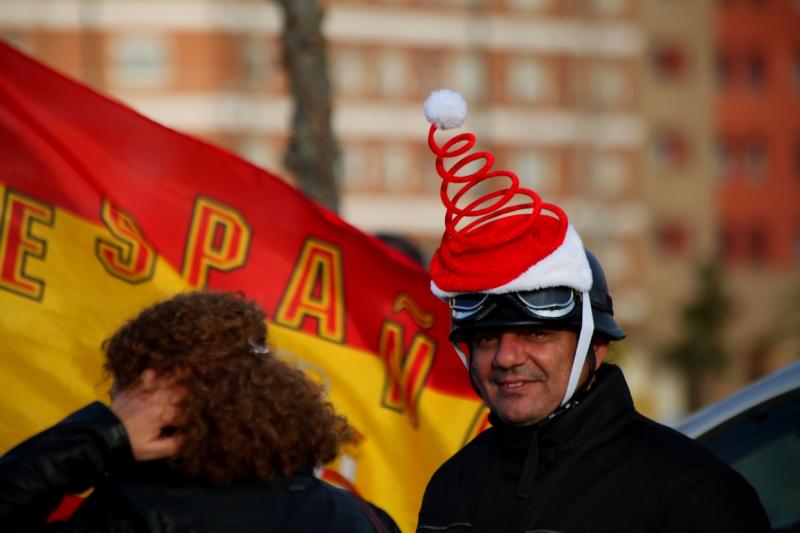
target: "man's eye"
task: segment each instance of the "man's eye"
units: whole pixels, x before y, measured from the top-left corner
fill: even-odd
[[[530,328],[524,330],[524,335],[531,338],[544,338],[548,336],[551,332],[548,330],[537,328]]]
[[[475,345],[484,345],[494,341],[497,339],[497,335],[493,334],[482,334],[475,337]]]

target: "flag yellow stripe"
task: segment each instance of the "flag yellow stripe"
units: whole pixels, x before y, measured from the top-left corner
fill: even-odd
[[[145,306],[190,287],[173,267],[159,257],[152,280],[135,285],[108,274],[94,253],[96,239],[110,239],[110,230],[62,210],[57,210],[53,226],[37,225],[35,235],[47,243],[45,258],[27,260],[26,269],[32,275],[45,281],[44,297],[39,302],[0,289],[0,343],[3,347],[0,381],[5,386],[0,398],[0,452],[5,452],[16,443],[54,423],[82,405],[96,399],[106,400],[110,384],[103,376],[100,343],[123,323]],[[478,401],[454,397],[426,389],[420,398],[417,426],[413,426],[407,413],[387,408],[381,402],[386,375],[383,361],[376,355],[279,325],[269,323],[270,341],[279,357],[290,359],[327,386],[332,402],[364,436],[363,443],[332,466],[354,485],[364,497],[379,501],[405,531],[413,531],[422,494],[430,475],[462,442],[478,407]]]

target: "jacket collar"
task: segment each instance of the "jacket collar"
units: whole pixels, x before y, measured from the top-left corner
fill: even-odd
[[[621,370],[616,365],[602,364],[598,370],[593,385],[567,408],[531,426],[515,426],[507,424],[491,412],[490,420],[494,429],[494,445],[498,454],[506,460],[520,464],[519,476],[515,494],[526,500],[532,492],[535,479],[549,470],[566,453],[577,448],[596,445],[616,434],[634,412],[631,395]]]

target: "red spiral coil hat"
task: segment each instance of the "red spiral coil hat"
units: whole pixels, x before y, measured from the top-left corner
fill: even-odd
[[[494,155],[485,151],[471,152],[477,138],[469,132],[459,134],[439,145],[435,139],[435,132],[461,126],[466,118],[467,106],[462,96],[454,91],[443,89],[433,92],[425,102],[425,115],[431,124],[428,137],[429,147],[436,157],[436,170],[442,181],[439,195],[446,209],[445,230],[439,247],[434,254],[430,266],[433,292],[441,298],[467,292],[502,293],[566,285],[584,293],[591,288],[592,278],[581,240],[568,221],[566,213],[556,205],[543,202],[535,191],[520,186],[518,176],[510,170],[493,170]],[[489,191],[470,201],[465,197],[482,184],[499,180],[506,182],[506,187]]]

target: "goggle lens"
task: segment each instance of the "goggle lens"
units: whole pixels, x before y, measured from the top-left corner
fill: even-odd
[[[476,316],[495,300],[499,298],[513,298],[520,308],[531,316],[539,318],[560,318],[569,315],[575,307],[576,303],[575,293],[572,289],[564,287],[554,287],[545,289],[512,293],[501,295],[492,295],[485,293],[468,293],[449,298],[451,317],[455,320],[464,320]]]
[[[572,289],[564,287],[555,287],[542,290],[520,292],[514,293],[517,298],[529,312],[538,317],[553,318],[558,318],[566,316],[574,309],[576,304],[575,293]]]
[[[461,320],[469,318],[481,311],[489,296],[487,293],[469,293],[452,297],[449,301],[450,305],[451,317],[456,320]]]

